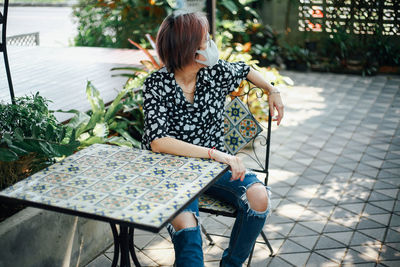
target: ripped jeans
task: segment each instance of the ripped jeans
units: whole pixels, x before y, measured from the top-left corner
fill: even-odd
[[[264,225],[265,221],[271,210],[271,202],[269,199],[267,211],[259,212],[251,209],[247,199],[246,192],[249,187],[256,183],[261,183],[254,173],[247,173],[244,180],[230,181],[231,173],[229,170],[211,187],[205,193],[214,197],[232,204],[237,208],[237,216],[231,234],[228,248],[224,251],[221,262],[221,266],[227,266],[231,267],[242,266],[249,255],[254,244]],[[172,239],[175,250],[175,258],[176,266],[193,267],[199,267],[204,266],[202,247],[202,242],[199,221],[197,227],[187,228],[177,231],[174,228],[171,224],[167,227]],[[197,219],[199,215],[198,201],[196,198],[183,212],[191,212],[195,214]],[[267,188],[268,196],[271,191]]]

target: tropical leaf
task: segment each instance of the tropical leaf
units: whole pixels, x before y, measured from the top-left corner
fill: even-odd
[[[16,128],[14,131],[14,136],[17,140],[22,141],[23,139],[24,134],[21,128]]]
[[[105,108],[103,100],[101,99],[99,91],[94,87],[90,81],[88,81],[87,84],[86,88],[86,92],[87,98],[90,104],[91,104],[92,110],[94,112],[104,111],[104,107]]]
[[[13,144],[12,143],[12,139],[10,134],[9,133],[5,133],[2,138],[2,143],[3,141],[5,142],[9,145]]]
[[[142,69],[144,68],[134,67],[116,67],[111,69],[112,71],[119,70],[125,70],[135,72],[143,73],[147,73],[148,72]]]
[[[48,124],[46,128],[45,137],[47,140],[51,140],[50,139],[55,133],[54,134],[54,129],[52,125]]]
[[[128,141],[134,146],[134,147],[139,148],[141,147],[141,143],[130,136],[130,134],[126,131],[122,129],[115,129],[116,133],[117,132]]]
[[[104,114],[104,112],[102,111],[98,112],[94,112],[91,116],[89,121],[86,126],[85,125],[84,131],[87,131],[93,129],[97,123],[101,122],[103,118]]]
[[[119,136],[114,136],[110,138],[107,140],[107,144],[108,143],[120,146],[125,146],[132,147],[132,143],[128,141],[124,138]]]
[[[14,146],[20,148],[18,149],[22,149],[26,151],[32,152],[36,152],[37,149],[33,146],[31,145],[29,140],[25,140],[25,139],[21,141],[19,141],[13,140],[15,141],[11,144]]]
[[[151,61],[145,60],[141,60],[140,62],[147,68],[149,72],[151,72],[157,69],[157,65],[156,67]]]
[[[67,127],[62,127],[62,129],[60,133],[60,136],[58,141],[61,142],[63,141],[66,135],[67,129]]]
[[[18,156],[16,153],[8,149],[2,148],[0,148],[0,161],[6,162],[10,162],[13,161],[18,160],[19,157]]]
[[[153,65],[156,69],[160,69],[161,67],[157,62],[154,57],[150,54],[148,50],[142,47],[142,46],[135,42],[130,39],[128,39],[129,42],[138,48],[145,53],[152,63]]]
[[[114,74],[110,76],[115,77],[126,77],[130,79],[134,79],[134,78],[138,77],[138,75],[134,73],[130,74],[126,73],[122,73],[120,74]]]
[[[29,152],[21,148],[14,145],[10,145],[8,146],[9,150],[10,150],[14,152],[19,156],[25,155],[29,153]]]
[[[81,142],[81,145],[84,146],[88,146],[92,145],[96,143],[102,144],[106,142],[106,139],[98,136],[93,136]]]
[[[73,154],[73,153],[77,148],[80,144],[79,142],[74,142],[76,143],[63,145],[61,144],[52,144],[52,148],[55,153],[59,157],[66,155],[67,156]]]
[[[90,120],[90,116],[83,112],[81,112],[79,111],[69,122],[67,125],[69,127],[74,128],[72,129],[77,129],[81,127],[83,126],[81,125],[85,125],[85,127]]]
[[[149,33],[145,34],[145,36],[149,42],[152,47],[152,49],[156,50],[156,42],[153,37],[149,34],[147,34]]]
[[[104,118],[105,122],[109,122],[115,115],[118,111],[122,109],[123,105],[121,102],[122,98],[127,95],[128,90],[125,89],[120,92],[119,93],[108,108],[105,114]]]
[[[32,137],[34,138],[38,138],[40,133],[40,128],[38,126],[34,125],[31,126],[32,133]]]
[[[53,147],[50,143],[43,141],[39,141],[39,144],[40,146],[43,150],[48,156],[54,156],[52,157],[57,156],[55,157],[60,156],[62,155],[57,154],[57,153],[53,148]]]
[[[234,2],[230,0],[224,0],[223,2],[222,0],[222,5],[228,9],[231,13],[235,15],[237,13],[238,9],[238,8]]]
[[[67,110],[67,111],[59,109],[60,110],[56,110],[55,112],[70,113],[79,114],[81,111],[74,109]]]

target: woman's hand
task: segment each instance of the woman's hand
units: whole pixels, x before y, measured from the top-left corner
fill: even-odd
[[[269,106],[271,115],[273,119],[273,121],[277,121],[277,125],[279,126],[282,119],[284,115],[284,107],[279,91],[273,91],[269,93]],[[278,114],[275,118],[275,109],[277,110]]]
[[[231,180],[231,181],[240,179],[240,181],[243,181],[245,176],[246,170],[246,169],[242,161],[239,157],[230,155],[226,153],[216,150],[214,150],[212,154],[212,158],[217,161],[220,162],[228,164],[231,168],[232,175]]]

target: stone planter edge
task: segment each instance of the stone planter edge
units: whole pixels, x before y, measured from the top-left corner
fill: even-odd
[[[42,267],[67,266],[84,266],[110,246],[113,242],[112,232],[108,223],[98,221],[35,208],[28,207],[8,218],[0,223],[0,267],[15,266],[35,267],[38,266]]]

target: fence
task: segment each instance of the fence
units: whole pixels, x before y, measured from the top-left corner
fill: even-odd
[[[377,33],[384,35],[400,36],[400,1],[396,0],[342,0],[300,0],[298,12],[298,31],[326,32],[332,32],[339,28],[344,28],[349,33],[360,35],[369,35]]]
[[[37,46],[40,44],[39,37],[39,32],[35,32],[33,33],[23,34],[11,36],[7,37],[6,40],[7,46]]]

